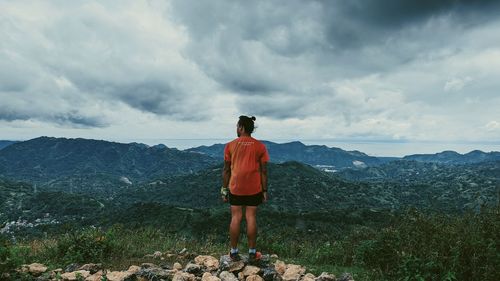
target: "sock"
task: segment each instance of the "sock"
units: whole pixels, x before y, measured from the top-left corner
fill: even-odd
[[[232,254],[237,253],[238,253],[238,248],[231,248],[231,250],[230,250]]]
[[[249,248],[249,254],[255,254],[256,253],[256,249],[254,248]]]

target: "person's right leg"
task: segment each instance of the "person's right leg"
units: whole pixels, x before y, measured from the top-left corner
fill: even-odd
[[[256,246],[257,228],[256,218],[257,206],[246,206],[245,209],[245,216],[247,228],[248,243],[248,247],[253,250]]]
[[[230,232],[230,236],[231,246],[233,249],[237,248],[239,235],[240,233],[240,226],[242,218],[242,206],[232,205],[231,206],[231,215]]]

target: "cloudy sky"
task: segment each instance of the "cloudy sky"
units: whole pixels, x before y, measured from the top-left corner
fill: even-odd
[[[284,139],[401,142],[437,142],[442,144],[475,143],[485,151],[498,150],[500,139],[500,1],[421,0],[337,1],[185,1],[0,1],[0,139],[22,140],[40,136],[80,137],[121,141],[152,142],[163,139],[230,139],[235,137],[235,124],[240,114],[257,116],[256,138],[274,140]]]

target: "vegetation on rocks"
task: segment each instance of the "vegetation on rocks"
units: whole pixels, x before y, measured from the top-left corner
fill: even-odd
[[[339,276],[343,273],[338,270],[351,272],[353,279],[359,280],[498,280],[499,275],[497,267],[500,261],[500,209],[483,208],[478,214],[471,212],[460,215],[427,214],[411,208],[397,217],[391,225],[379,228],[362,226],[353,228],[341,238],[319,236],[315,239],[291,233],[261,233],[258,239],[258,245],[262,252],[276,255],[286,262],[300,264],[310,269],[311,273],[318,275],[324,270]],[[172,262],[181,255],[184,259],[192,259],[194,254],[223,255],[227,253],[229,242],[224,232],[218,235],[207,230],[206,234],[198,237],[166,232],[158,228],[150,227],[139,229],[129,229],[117,224],[107,229],[91,228],[67,230],[67,234],[33,240],[19,241],[14,245],[4,239],[1,250],[1,254],[3,270],[12,274],[22,265],[36,262],[43,263],[51,269],[64,268],[71,264],[98,263],[111,270],[127,268],[131,265],[147,262],[165,263]],[[246,240],[243,234],[240,249],[246,249]],[[161,252],[162,259],[158,259],[157,251]]]

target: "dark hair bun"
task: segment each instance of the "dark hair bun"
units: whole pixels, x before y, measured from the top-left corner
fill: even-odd
[[[249,117],[249,116],[242,115],[239,117],[238,126],[243,126],[246,132],[250,134],[254,131],[255,127],[254,122],[256,119],[256,117],[254,116]]]

